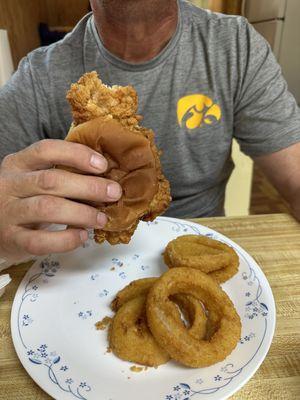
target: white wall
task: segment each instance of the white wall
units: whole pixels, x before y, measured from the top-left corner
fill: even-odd
[[[5,84],[8,79],[9,79],[13,72],[13,63],[10,48],[7,32],[6,30],[1,30],[0,28],[0,87]]]
[[[279,61],[282,67],[283,73],[288,83],[290,91],[293,93],[297,100],[300,106],[300,0],[288,0],[287,3],[286,13],[283,32],[280,49],[279,57]]]

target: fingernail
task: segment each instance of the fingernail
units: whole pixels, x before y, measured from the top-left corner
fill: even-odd
[[[107,221],[107,219],[106,215],[102,213],[98,213],[97,218],[97,228],[102,228],[106,225]]]
[[[109,183],[107,187],[107,195],[110,199],[114,199],[116,200],[120,198],[122,193],[122,190],[120,185],[116,183]]]
[[[85,230],[81,230],[80,233],[80,238],[82,242],[86,242],[88,239],[88,232]]]
[[[92,166],[93,167],[101,171],[105,171],[107,168],[107,162],[104,157],[103,157],[99,155],[94,154],[91,156],[90,163]]]

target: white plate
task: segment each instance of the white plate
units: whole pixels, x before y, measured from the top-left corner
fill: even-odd
[[[105,244],[100,246],[90,242],[86,248],[81,248],[67,255],[54,255],[37,261],[27,273],[19,287],[13,303],[11,322],[13,342],[17,353],[24,367],[37,384],[55,399],[122,400],[178,400],[199,399],[214,400],[226,399],[244,385],[256,371],[266,356],[272,340],[275,326],[275,306],[272,293],[266,278],[256,263],[244,250],[224,236],[203,226],[185,221],[162,217],[151,223],[140,223],[138,229],[129,245],[112,246]],[[130,371],[131,364],[118,359],[111,353],[107,353],[107,331],[97,331],[93,325],[105,316],[112,314],[109,305],[117,291],[133,280],[144,277],[159,276],[166,270],[161,254],[169,241],[182,234],[201,234],[223,241],[232,246],[239,253],[240,263],[238,274],[222,286],[233,300],[242,321],[242,337],[233,353],[224,361],[207,368],[197,369],[186,368],[173,362],[138,373]]]

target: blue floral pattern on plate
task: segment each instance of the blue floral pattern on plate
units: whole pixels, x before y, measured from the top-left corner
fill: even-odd
[[[81,269],[80,264],[86,261],[88,254],[96,247],[91,241],[85,249],[80,249],[77,254],[82,254],[81,262],[77,261],[77,256],[71,257],[70,268],[78,268],[78,282],[87,287],[88,297],[78,295],[78,291],[72,292],[68,309],[73,317],[72,324],[76,325],[89,338],[102,334],[94,329],[94,323],[101,318],[98,307],[109,309],[109,305],[116,291],[135,279],[148,276],[157,276],[162,273],[161,253],[166,243],[179,235],[190,234],[204,235],[224,242],[236,248],[244,268],[234,278],[238,283],[238,298],[239,312],[245,328],[238,345],[246,356],[239,363],[239,357],[234,360],[230,357],[213,369],[213,373],[205,373],[206,369],[195,370],[187,377],[186,371],[182,379],[160,383],[165,390],[160,389],[159,393],[147,398],[155,398],[163,400],[220,399],[234,392],[241,381],[245,382],[261,362],[266,352],[266,341],[269,345],[274,329],[274,306],[272,296],[266,294],[266,280],[253,260],[241,249],[225,237],[203,226],[183,221],[161,217],[152,222],[140,224],[139,230],[136,234],[137,241],[141,238],[140,244],[131,250],[131,244],[124,247],[116,248],[104,247],[107,254],[104,262],[91,269],[85,266]],[[34,370],[27,368],[28,364],[46,371],[47,379],[53,386],[53,394],[47,385],[47,392],[56,398],[70,398],[98,400],[114,400],[120,397],[109,393],[103,397],[95,387],[98,383],[82,376],[87,371],[79,369],[81,375],[78,375],[78,367],[64,353],[64,349],[50,343],[51,335],[46,340],[40,337],[37,343],[32,340],[32,332],[39,334],[39,313],[35,314],[36,305],[45,301],[44,297],[51,288],[73,275],[70,271],[64,275],[65,260],[70,259],[66,256],[50,256],[37,262],[27,274],[19,288],[14,305],[13,337],[17,352],[25,367],[43,388],[43,382],[36,377]],[[127,375],[131,374],[131,379],[138,379],[139,374],[123,373],[126,368],[123,361],[118,360],[120,367],[119,373],[126,378],[117,378],[122,385],[128,384]],[[143,247],[147,248],[149,244],[143,237],[148,234],[154,236],[156,245],[146,257]],[[123,389],[121,397],[126,400],[137,400],[149,393],[150,388],[143,393],[134,393],[130,398]],[[158,240],[161,231],[167,232],[167,239],[159,244]],[[104,361],[104,365],[114,358],[111,354]],[[94,296],[94,306],[90,305],[90,296]],[[170,374],[178,373],[178,368],[174,370],[170,369]],[[148,369],[147,374],[156,373]],[[96,256],[101,260],[101,252]],[[56,394],[58,389],[62,395]],[[173,368],[163,366],[159,368]],[[97,360],[101,361],[99,354]],[[85,357],[82,352],[80,357]],[[151,385],[151,390],[156,389]]]
[[[18,310],[18,330],[20,339],[28,357],[28,360],[33,364],[43,366],[48,369],[48,378],[63,391],[71,394],[75,398],[82,400],[87,400],[83,392],[91,392],[91,387],[85,382],[80,382],[77,386],[72,378],[63,379],[59,374],[60,371],[65,372],[69,369],[66,365],[61,365],[60,368],[54,368],[61,363],[61,357],[54,352],[48,352],[48,347],[46,344],[42,344],[35,350],[28,348],[24,341],[22,333],[22,328],[27,326],[33,322],[33,321],[28,314],[24,314],[21,319],[21,310],[23,305],[26,300],[30,299],[31,302],[35,302],[38,298],[38,293],[35,293],[40,287],[33,283],[43,276],[53,278],[60,268],[59,262],[50,256],[40,262],[40,272],[37,273],[30,277],[25,287]],[[85,319],[92,316],[92,311],[89,310],[84,312],[79,312],[78,315],[80,318]],[[42,280],[43,283],[48,283],[48,280]]]
[[[61,363],[61,357],[54,352],[49,353],[47,349],[49,347],[45,344],[41,344],[36,350],[28,350],[27,353],[29,361],[34,364],[43,366],[47,368],[48,372],[49,379],[63,391],[71,394],[75,398],[82,400],[87,400],[83,392],[87,392],[91,391],[91,387],[85,382],[81,382],[76,386],[73,379],[69,377],[65,379],[62,375],[58,377],[58,371],[66,372],[69,368],[65,365],[61,365],[60,368],[54,368]]]

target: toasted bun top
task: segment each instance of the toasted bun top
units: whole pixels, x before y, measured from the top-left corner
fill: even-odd
[[[128,229],[135,223],[138,218],[147,215],[149,208],[151,202],[158,190],[157,174],[155,157],[152,150],[150,140],[143,135],[126,128],[113,119],[106,121],[101,118],[96,118],[72,128],[69,132],[65,140],[80,143],[88,146],[100,153],[108,160],[108,168],[106,172],[100,176],[116,181],[121,185],[123,192],[121,199],[117,202],[111,203],[100,204],[98,208],[106,214],[108,218],[108,222],[103,231],[120,231]]]

